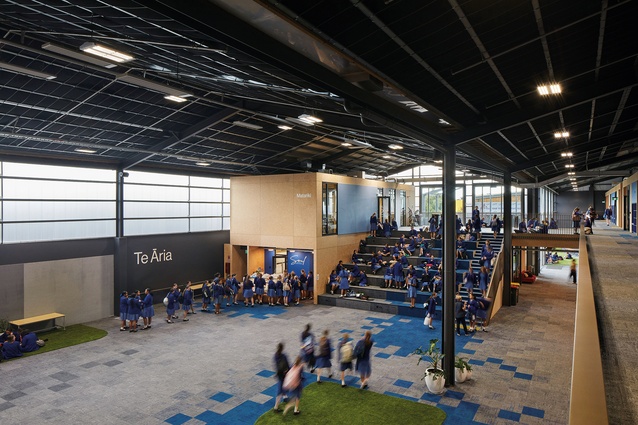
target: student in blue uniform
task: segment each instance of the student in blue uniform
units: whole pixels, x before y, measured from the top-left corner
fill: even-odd
[[[438,301],[438,294],[436,290],[435,288],[435,290],[430,297],[427,304],[427,311],[426,315],[430,320],[429,325],[429,329],[435,329],[433,325],[432,325],[436,310],[436,306]]]
[[[296,276],[293,271],[292,274],[292,281],[291,286],[292,290],[291,291],[293,300],[291,301],[295,302],[295,305],[299,305],[301,296],[301,284],[298,276]]]
[[[169,292],[166,297],[168,302],[167,301],[166,309],[167,317],[166,322],[170,324],[171,323],[175,323],[171,319],[174,317],[175,313],[177,299],[179,295],[179,290],[176,283],[175,283]]]
[[[485,297],[486,296],[489,277],[489,271],[485,266],[481,266],[478,276],[479,284],[479,288],[483,297]]]
[[[232,274],[231,277],[231,287],[232,285],[234,295],[233,300],[233,305],[238,305],[238,298],[240,293],[239,288],[240,284],[236,277],[236,274]]]
[[[466,254],[465,253],[466,249],[465,248],[465,242],[463,236],[464,235],[459,235],[456,242],[456,246],[457,258],[462,259],[467,258]]]
[[[476,316],[479,304],[474,294],[470,294],[468,303],[467,308],[470,322],[470,326],[469,331],[471,332],[475,332],[476,320]]]
[[[289,300],[291,289],[292,289],[289,275],[285,272],[282,283],[283,287],[282,286],[283,292],[283,298],[282,298],[284,306],[288,307],[289,305]]]
[[[288,389],[288,396],[289,400],[283,412],[285,416],[287,412],[294,407],[294,415],[297,415],[301,413],[299,409],[300,399],[303,387],[303,363],[300,355],[297,357],[293,365],[290,369],[286,377],[288,380],[288,375],[292,375],[290,381],[292,385]]]
[[[277,281],[275,282],[276,300],[276,305],[281,305],[282,303],[283,291],[283,287],[282,276],[278,275]]]
[[[364,287],[368,286],[368,282],[366,273],[362,271],[360,271],[359,278],[359,285],[360,287]]]
[[[192,282],[188,281],[184,290],[183,295],[183,301],[182,306],[183,312],[183,321],[190,321],[187,317],[191,309],[193,298],[193,292],[191,288],[191,283]]]
[[[329,280],[330,292],[332,295],[339,287],[339,281],[336,273],[335,270],[332,270],[329,276]]]
[[[392,267],[389,262],[388,264],[385,271],[384,278],[384,283],[386,288],[390,288],[393,287],[393,274]]]
[[[371,257],[370,264],[372,271],[373,274],[376,274],[376,270],[377,272],[382,266],[380,263],[382,262],[380,253],[373,253]]]
[[[606,221],[606,225],[609,226],[613,215],[613,210],[609,207],[607,207],[604,211],[603,217]]]
[[[257,297],[256,303],[261,304],[259,305],[263,304],[263,298],[265,285],[266,283],[264,278],[263,278],[261,272],[260,274],[259,272],[254,280],[254,287],[255,293],[256,299]]]
[[[211,296],[212,288],[211,288],[209,280],[206,280],[203,285],[202,288],[202,304],[201,311],[205,312],[208,311],[208,306],[211,302]]]
[[[302,357],[303,362],[309,366],[311,373],[314,373],[316,360],[314,352],[315,342],[314,334],[311,331],[311,324],[307,324],[304,330],[301,334],[300,341],[301,339],[301,349],[300,353]]]
[[[462,326],[464,330],[465,336],[469,336],[469,333],[467,327],[465,318],[466,314],[466,303],[462,299],[461,295],[457,294],[455,297],[455,303],[454,307],[456,326],[457,324],[457,330],[456,332],[457,336],[460,336],[461,326]]]
[[[267,291],[268,296],[269,306],[273,306],[275,305],[276,293],[276,285],[272,275],[270,275],[268,279],[267,286],[268,290]]]
[[[23,356],[20,343],[16,339],[13,334],[8,336],[7,340],[3,343],[1,351],[2,351],[2,357],[6,360]]]
[[[435,214],[432,214],[431,218],[429,220],[429,227],[430,239],[435,239],[436,235],[436,231],[438,226],[438,222],[437,218]]]
[[[403,266],[397,257],[397,261],[393,264],[392,269],[393,275],[393,279],[398,289],[404,286],[404,283]]]
[[[518,227],[519,233],[526,233],[527,231],[527,227],[525,221],[522,219],[519,223]]]
[[[368,381],[371,375],[371,368],[370,355],[371,349],[374,343],[371,337],[371,331],[366,331],[363,339],[357,344],[362,343],[363,347],[363,351],[361,355],[357,357],[356,368],[360,375],[361,381],[361,389],[366,389],[368,386]],[[355,353],[357,350],[355,346]]]
[[[140,291],[136,289],[129,297],[128,317],[130,329],[129,332],[136,332],[138,331],[137,327],[138,321],[141,316],[141,306]]]
[[[476,277],[471,266],[470,266],[467,272],[464,272],[463,275],[462,286],[464,286],[465,287],[468,294],[473,292],[474,284],[476,280]],[[460,284],[458,289],[459,293],[461,289],[461,285]]]
[[[343,268],[342,268],[338,275],[340,283],[340,287],[341,293],[340,297],[344,297],[349,289],[349,284],[350,274],[347,269]]]
[[[376,215],[376,213],[373,213],[370,218],[369,223],[370,221],[370,236],[375,237],[376,237],[376,232],[378,228],[378,219]]]
[[[232,281],[232,278],[230,274],[228,274],[226,279],[224,283],[224,294],[223,298],[226,299],[226,307],[230,307],[231,303],[234,300],[235,292]]]
[[[308,273],[307,299],[315,300],[314,299],[314,276],[312,271],[310,270]]]
[[[128,291],[123,291],[120,296],[120,308],[119,306],[121,324],[120,331],[127,331],[128,309]]]
[[[142,304],[143,309],[142,312],[143,321],[144,325],[143,330],[150,329],[152,324],[152,317],[154,316],[153,297],[150,288],[145,288],[145,295]]]
[[[407,280],[408,284],[408,296],[410,299],[410,308],[414,308],[417,295],[417,289],[418,281],[416,277],[413,273],[409,273],[408,276]]]
[[[481,240],[482,230],[482,222],[480,216],[476,215],[473,219],[473,223],[474,231],[476,234],[476,240]]]
[[[491,268],[491,264],[492,260],[494,257],[494,252],[491,246],[492,245],[488,245],[485,251],[482,256],[483,266],[489,271]]]
[[[323,334],[319,341],[315,367],[317,371],[317,383],[321,383],[321,378],[323,369],[328,369],[328,378],[332,378],[332,373],[331,369],[332,365],[331,360],[331,352],[332,348],[330,339],[328,338],[329,330],[324,330]]]
[[[284,346],[282,342],[278,343],[276,352],[273,359],[275,365],[276,377],[278,382],[276,396],[276,402],[273,410],[276,412],[280,412],[282,411],[279,407],[282,399],[285,395],[285,392],[283,388],[283,382],[287,372],[289,371],[290,367],[287,355],[283,352]]]
[[[383,231],[384,236],[387,238],[391,236],[392,228],[390,223],[388,219],[386,219],[382,225]]]
[[[494,215],[493,217],[490,225],[496,239],[497,236],[500,232],[501,226],[501,222],[497,215]]]
[[[253,283],[250,279],[248,275],[247,274],[244,278],[243,283],[243,290],[244,304],[246,308],[249,304],[253,307],[254,307],[253,291]]]
[[[215,314],[221,314],[221,303],[222,303],[225,291],[221,281],[217,275],[213,282],[213,302],[215,306]]]
[[[339,366],[340,364],[341,380],[341,386],[346,388],[345,377],[345,371],[348,370],[353,371],[353,363],[352,365],[354,348],[348,333],[344,333],[337,347]]]
[[[392,252],[392,248],[389,247],[389,244],[386,243],[384,247],[382,248],[381,253],[382,256],[390,256]]]
[[[41,347],[37,343],[38,338],[35,333],[25,329],[23,332],[21,345],[20,346],[22,352],[29,352],[36,351]]]
[[[398,230],[398,224],[395,218],[393,216],[391,223],[391,230]]]

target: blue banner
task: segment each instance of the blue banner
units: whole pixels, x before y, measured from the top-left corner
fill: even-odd
[[[305,270],[306,274],[313,269],[313,252],[311,251],[289,250],[287,256],[287,270],[289,273],[294,271],[297,276],[299,276],[303,268]]]

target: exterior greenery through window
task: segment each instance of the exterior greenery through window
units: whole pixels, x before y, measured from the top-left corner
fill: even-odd
[[[338,233],[337,206],[337,183],[322,183],[322,235],[333,235]]]

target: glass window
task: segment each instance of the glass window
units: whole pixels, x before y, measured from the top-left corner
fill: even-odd
[[[322,235],[332,235],[338,233],[337,208],[337,183],[322,183]]]
[[[151,202],[142,202],[128,201],[124,203],[124,217],[129,218],[148,218],[171,217],[187,217],[189,213],[189,203],[173,203]]]
[[[102,221],[74,221],[52,222],[3,223],[3,243],[33,242],[42,241],[111,237],[115,235],[115,220],[106,220]]]
[[[189,230],[189,218],[175,219],[164,219],[144,219],[138,220],[134,219],[126,220],[124,226],[124,232],[126,236],[169,233],[187,233]]]

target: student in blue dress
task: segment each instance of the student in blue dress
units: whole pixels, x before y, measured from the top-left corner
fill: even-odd
[[[220,276],[216,276],[213,282],[213,302],[215,306],[215,314],[221,314],[221,303],[223,302],[223,298],[225,294],[225,290],[219,277]]]
[[[398,224],[395,218],[393,216],[391,223],[391,230],[398,230]]]
[[[368,282],[366,273],[362,271],[360,271],[359,278],[359,284],[357,284],[361,287],[365,287],[368,286]]]
[[[16,339],[13,334],[8,337],[6,341],[2,346],[2,357],[6,360],[23,356],[20,343]]]
[[[236,274],[232,274],[231,277],[231,286],[233,290],[233,305],[238,305],[238,298],[240,294],[239,288],[240,286],[239,282],[236,277]]]
[[[340,287],[341,293],[340,297],[344,297],[349,289],[349,284],[350,274],[347,269],[343,268],[342,268],[338,275],[340,283]]]
[[[458,291],[459,292],[461,291],[461,287],[465,287],[468,294],[472,292],[473,292],[474,284],[476,280],[476,277],[471,266],[470,266],[467,272],[464,272],[461,284],[459,284]]]
[[[22,339],[20,346],[22,352],[29,352],[36,351],[41,347],[37,343],[38,339],[36,333],[32,332],[27,329],[23,330]]]
[[[438,293],[435,288],[435,290],[430,297],[427,303],[427,309],[426,316],[429,320],[429,329],[435,329],[433,325],[432,325],[436,310],[436,306],[438,301]]]
[[[430,239],[435,239],[436,235],[436,231],[438,226],[438,222],[437,218],[435,214],[432,214],[431,218],[429,220],[429,227]]]
[[[229,307],[235,296],[235,290],[232,281],[231,275],[227,275],[227,277],[224,284],[224,294],[223,298],[226,299],[226,306]]]
[[[309,271],[308,274],[307,299],[315,300],[314,299],[314,276],[312,271]]]
[[[382,248],[381,253],[382,256],[391,256],[392,252],[392,248],[386,243],[384,247]]]
[[[315,346],[315,339],[314,335],[311,331],[311,324],[307,324],[304,330],[301,334],[300,341],[301,339],[301,348],[300,353],[302,357],[304,363],[307,364],[310,369],[311,373],[314,373],[316,360],[314,352]]]
[[[474,294],[469,294],[469,299],[467,307],[470,322],[470,326],[469,331],[471,332],[475,332],[476,322],[476,316],[479,304]]]
[[[330,289],[330,293],[333,295],[336,290],[338,290],[339,285],[339,281],[336,274],[335,270],[332,270],[329,276],[329,282],[328,282]]]
[[[268,279],[267,286],[267,290],[269,306],[273,306],[275,305],[276,295],[276,285],[272,275],[270,275]]]
[[[526,224],[524,220],[521,220],[519,223],[518,227],[519,233],[525,233],[527,232],[527,228]]]
[[[491,222],[491,228],[494,234],[495,239],[500,232],[501,228],[502,225],[500,219],[496,216],[498,215],[494,215]]]
[[[444,222],[443,218],[441,218],[438,225],[436,232],[436,238],[441,238],[443,233],[444,227]]]
[[[417,294],[417,288],[418,282],[416,277],[413,273],[409,273],[408,276],[407,280],[408,284],[408,296],[410,299],[410,308],[414,308]]]
[[[128,309],[128,291],[123,291],[120,296],[120,308],[119,306],[121,324],[120,331],[127,331]]]
[[[192,282],[188,281],[185,288],[183,292],[183,299],[182,308],[184,313],[182,320],[185,321],[190,321],[187,317],[191,309],[193,298],[193,292],[191,288],[191,283]]]
[[[371,258],[370,264],[372,271],[373,275],[377,273],[375,272],[382,268],[381,262],[382,262],[380,253],[373,253],[372,257]]]
[[[154,316],[153,297],[150,288],[146,288],[144,298],[142,304],[143,309],[142,314],[144,325],[143,330],[151,328],[152,322],[152,317]]]
[[[386,288],[391,288],[393,285],[393,272],[392,265],[388,264],[385,271],[384,278],[384,284]]]
[[[395,283],[397,288],[401,288],[404,287],[404,283],[403,266],[397,257],[397,261],[392,265],[393,279]]]
[[[295,305],[299,305],[301,296],[301,284],[299,280],[299,277],[294,274],[294,272],[292,272],[292,280],[291,284],[292,290],[291,289],[292,297],[292,302],[295,302]]]
[[[167,316],[166,323],[175,323],[171,319],[175,317],[176,307],[177,303],[177,299],[180,291],[176,283],[175,283],[169,292],[166,297],[168,301],[166,307]]]
[[[362,354],[357,355],[356,370],[359,372],[361,380],[361,389],[365,389],[368,388],[368,381],[371,375],[371,368],[370,355],[371,349],[374,343],[371,337],[371,331],[366,331],[363,339],[357,343],[357,345],[362,344]],[[355,354],[359,354],[357,348],[355,345]]]
[[[276,400],[275,405],[273,410],[277,413],[283,411],[279,407],[282,399],[285,395],[285,392],[283,388],[283,382],[286,375],[290,368],[288,358],[283,351],[284,347],[284,343],[278,343],[276,352],[273,359],[275,364],[276,376],[278,382],[276,396]]]
[[[348,370],[352,371],[353,369],[354,348],[348,333],[344,333],[337,347],[338,356],[338,360],[340,365],[341,379],[341,386],[346,388],[345,377],[345,371]]]
[[[485,297],[486,296],[489,277],[489,271],[485,266],[481,266],[478,276],[479,284],[479,288],[483,297]]]
[[[456,246],[457,258],[462,259],[468,258],[467,257],[465,253],[466,249],[465,248],[465,243],[464,239],[462,235],[459,235],[456,242]]]
[[[288,386],[286,386],[289,400],[282,414],[286,415],[288,411],[294,407],[294,415],[297,415],[301,413],[299,409],[300,399],[303,387],[303,364],[301,356],[297,356],[296,360],[284,378],[284,382],[288,381]]]
[[[208,306],[211,302],[211,296],[212,288],[211,288],[209,280],[207,280],[203,283],[202,290],[202,304],[201,311],[205,312],[208,311]]]
[[[456,332],[457,336],[460,336],[461,326],[463,327],[465,336],[469,336],[468,329],[466,323],[466,303],[462,299],[461,294],[456,294],[455,299],[454,309],[455,315],[455,319],[457,328]]]
[[[243,290],[244,304],[246,308],[249,304],[253,307],[254,307],[253,291],[253,283],[250,279],[248,275],[247,274],[244,278],[243,283]]]
[[[283,302],[284,306],[288,307],[289,305],[290,294],[292,289],[291,283],[289,275],[285,275],[283,279]]]
[[[283,287],[282,276],[278,275],[277,281],[275,283],[275,289],[276,305],[281,305],[282,303],[283,291]]]
[[[551,219],[550,217],[549,229],[558,229],[558,227],[557,223],[553,217]]]
[[[376,215],[376,213],[373,213],[370,218],[369,223],[370,221],[370,236],[375,237],[376,237],[376,232],[378,228],[378,219]]]
[[[609,226],[613,215],[613,210],[609,207],[607,207],[604,211],[603,217],[606,221],[606,225]]]
[[[258,273],[254,281],[255,294],[256,298],[257,298],[256,303],[261,304],[259,305],[263,304],[263,300],[264,290],[266,282],[261,273]]]
[[[323,334],[319,341],[315,367],[317,371],[317,383],[321,383],[321,378],[323,369],[328,369],[328,378],[332,378],[332,373],[331,369],[332,365],[331,360],[331,352],[332,348],[330,339],[328,338],[329,330],[324,330]]]
[[[138,331],[137,327],[139,318],[141,317],[141,306],[140,291],[137,290],[129,295],[129,301],[128,314],[129,328],[130,326],[129,332],[136,332]]]
[[[300,299],[302,300],[306,299],[307,295],[307,277],[306,273],[304,269],[302,269],[298,278],[299,280],[301,290],[300,295]],[[356,264],[358,260],[355,254],[356,254],[356,249],[353,253],[354,258],[352,262]]]
[[[388,219],[386,219],[383,224],[383,233],[386,238],[391,237],[392,227]]]
[[[476,215],[473,219],[473,223],[474,231],[476,234],[476,240],[481,240],[482,230],[482,222],[480,216]]]
[[[491,270],[491,263],[494,257],[494,252],[491,246],[492,245],[488,245],[482,257],[483,265],[488,271]]]

